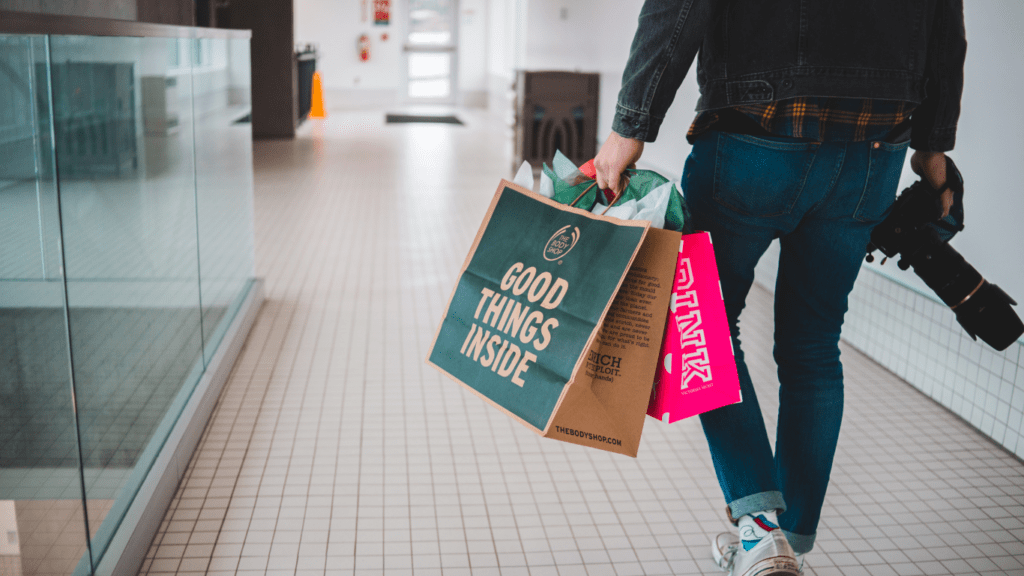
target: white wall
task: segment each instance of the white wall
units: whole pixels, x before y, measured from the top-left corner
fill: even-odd
[[[296,0],[294,4],[295,42],[299,44],[313,43],[319,45],[319,57],[318,66],[325,89],[398,90],[400,81],[400,64],[403,26],[398,17],[405,3],[400,0],[393,2],[390,24],[386,26],[373,25],[372,1],[366,1],[366,21],[362,19],[361,3],[357,1],[342,2],[335,0]],[[358,40],[361,34],[369,35],[371,44],[371,57],[365,63],[359,59]],[[384,32],[390,37],[386,42],[380,39]]]
[[[601,77],[598,132],[602,142],[610,128],[617,94],[621,81],[621,74],[627,60],[629,48],[642,0],[562,0],[551,2],[534,0],[529,3],[527,14],[527,32],[525,46],[525,68],[532,70],[558,70],[600,73]]]
[[[1024,4],[1018,0],[992,0],[983,3],[965,2],[965,20],[968,43],[962,111],[955,150],[951,155],[965,177],[966,230],[953,240],[953,245],[988,279],[998,284],[1024,306],[1024,217],[1024,177],[1020,171],[1024,161],[1024,141],[1020,136],[1024,128],[1024,111],[1013,104],[1014,97],[1024,86],[1024,45],[1019,37],[1024,25]],[[1024,308],[1018,308],[1018,314],[1024,316]]]
[[[1024,110],[1012,105],[1012,97],[1024,84],[1024,46],[1018,34],[1024,27],[1024,4],[1017,0],[992,0],[983,4],[966,2],[965,13],[968,42],[964,94],[956,148],[951,154],[966,179],[966,229],[952,243],[988,279],[998,284],[1024,305],[1024,228],[1024,180],[1018,168],[1024,163]],[[529,7],[526,65],[532,69],[562,69],[600,72],[602,76],[599,133],[602,142],[609,132],[616,97],[642,0],[562,0],[558,2],[531,1]],[[641,166],[654,169],[673,179],[679,177],[690,148],[684,137],[693,117],[698,95],[694,69],[690,71],[664,121],[657,142],[647,144]],[[901,271],[891,262],[881,269],[888,275],[927,291],[912,273]],[[907,165],[900,189],[918,179]],[[617,27],[619,34],[608,33]]]
[[[487,40],[488,32],[488,0],[460,0],[458,27],[460,51],[458,55],[459,60],[458,71],[459,90],[463,92],[484,92],[487,88],[488,44]]]
[[[981,272],[1024,303],[1024,227],[1016,222],[1024,213],[1024,182],[1015,169],[1024,161],[1024,141],[1017,135],[1024,126],[1024,111],[1009,104],[1018,87],[1024,83],[1024,49],[1017,32],[1024,28],[1024,4],[1016,0],[991,0],[983,4],[966,3],[968,45],[963,109],[956,150],[951,154],[967,178],[967,230],[953,243]],[[492,105],[501,106],[516,68],[577,70],[601,73],[599,133],[602,142],[610,127],[622,74],[643,0],[462,0],[460,5],[461,79],[465,90],[489,90]],[[326,87],[397,90],[400,82],[400,23],[404,0],[395,0],[393,24],[383,29],[359,21],[359,3],[327,0],[296,0],[296,42],[319,42],[322,54],[321,67]],[[677,179],[690,148],[684,136],[693,117],[698,94],[693,71],[684,82],[663,124],[658,142],[647,144],[642,164]],[[356,38],[363,32],[372,32],[374,53],[370,63],[359,63],[355,47]],[[883,270],[911,284],[917,279],[889,264]],[[916,179],[907,168],[900,188]],[[386,29],[392,38],[382,45],[378,34]]]
[[[997,284],[1024,306],[1024,227],[1019,223],[1024,214],[1024,181],[1018,173],[1024,159],[1024,143],[1017,135],[1024,127],[1024,112],[1008,104],[1009,96],[1024,85],[1024,46],[1019,39],[1019,31],[1024,24],[1024,5],[1018,0],[992,0],[983,4],[965,3],[965,22],[968,42],[962,109],[955,148],[950,154],[965,178],[965,230],[950,242],[988,280]],[[933,292],[912,273],[899,270],[892,261],[881,267],[877,261],[872,267],[887,276],[927,294]],[[899,188],[903,189],[918,179],[909,167],[909,160],[904,168]],[[1024,308],[1019,307],[1017,311],[1024,318]]]
[[[602,143],[610,131],[622,75],[628,56],[643,0],[564,0],[553,2],[535,0],[529,3],[526,44],[526,67],[530,69],[568,70],[601,73],[601,84],[598,135]],[[698,93],[695,80],[692,74],[683,84],[665,121],[657,142],[645,145],[643,167],[654,169],[672,178],[678,178],[690,146],[685,142],[685,134],[693,115]]]
[[[403,49],[407,0],[392,1],[390,23],[386,26],[375,26],[372,21],[372,0],[366,0],[367,19],[363,22],[361,3],[356,1],[340,2],[336,0],[294,0],[295,43],[300,44],[313,43],[319,45],[320,57],[318,67],[324,84],[327,107],[339,107],[398,102],[403,80],[404,53]],[[482,105],[487,87],[489,0],[458,0],[458,27],[459,43],[458,68],[458,94],[467,104]],[[359,60],[358,38],[363,34],[370,36],[371,58],[365,62]],[[387,34],[388,40],[382,40],[382,34]]]
[[[527,14],[529,0],[488,0],[487,53],[487,74],[488,108],[504,116],[510,127],[514,124],[513,97],[511,89],[515,78],[515,71],[523,67],[526,60]]]

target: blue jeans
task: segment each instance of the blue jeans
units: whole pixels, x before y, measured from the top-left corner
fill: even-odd
[[[779,523],[796,553],[808,552],[813,544],[838,439],[843,407],[843,377],[838,344],[850,293],[861,266],[871,229],[886,216],[893,202],[908,145],[879,142],[827,143],[711,132],[696,141],[684,169],[683,188],[695,228],[710,232],[718,265],[727,315],[731,326],[743,402],[702,414],[701,418],[719,481],[733,518],[761,510],[780,510]],[[754,267],[774,238],[780,238],[781,250],[775,294],[774,354],[781,386],[775,453],[771,447],[740,342],[738,320],[754,278]]]

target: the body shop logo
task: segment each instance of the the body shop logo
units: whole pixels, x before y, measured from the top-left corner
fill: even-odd
[[[579,228],[570,225],[566,225],[557,231],[547,242],[544,249],[544,258],[549,261],[554,261],[562,258],[575,246],[578,241],[580,236],[580,232]]]

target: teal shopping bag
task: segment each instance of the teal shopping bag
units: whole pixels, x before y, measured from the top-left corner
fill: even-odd
[[[588,418],[588,412],[598,401],[586,393],[568,394],[581,368],[610,307],[647,234],[649,224],[644,221],[627,221],[601,216],[547,199],[502,179],[468,255],[429,354],[428,362],[538,433],[571,442],[634,455],[640,430],[623,444],[622,433],[612,431],[636,428],[606,421],[614,418]],[[650,384],[638,392],[643,399],[649,394]]]

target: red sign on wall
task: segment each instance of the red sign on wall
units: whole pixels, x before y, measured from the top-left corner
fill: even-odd
[[[390,9],[390,0],[373,0],[374,16],[374,24],[379,25],[389,25]]]

